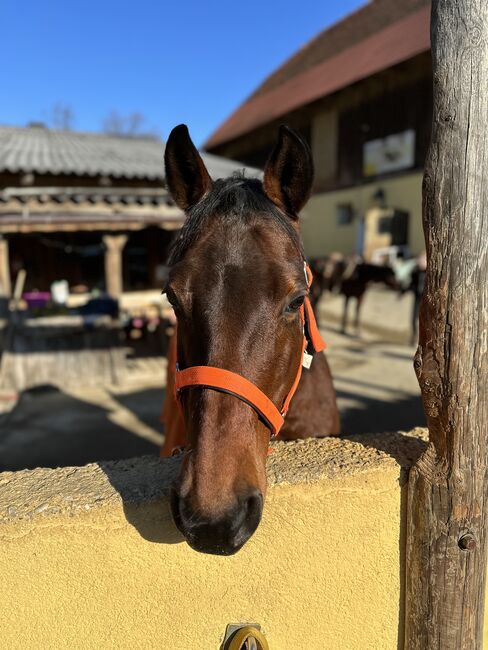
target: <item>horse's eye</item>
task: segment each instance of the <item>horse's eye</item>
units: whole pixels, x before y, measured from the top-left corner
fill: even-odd
[[[166,295],[167,299],[171,305],[175,308],[178,307],[178,301],[173,291],[170,287],[166,287],[165,291],[164,292]]]
[[[286,311],[290,313],[297,312],[304,303],[305,296],[300,296],[296,298],[287,306],[287,307]]]

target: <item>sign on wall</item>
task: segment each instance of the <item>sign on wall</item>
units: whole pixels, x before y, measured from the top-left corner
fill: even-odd
[[[412,128],[403,132],[367,142],[363,146],[363,175],[367,177],[409,168],[413,167],[415,162],[415,132]]]

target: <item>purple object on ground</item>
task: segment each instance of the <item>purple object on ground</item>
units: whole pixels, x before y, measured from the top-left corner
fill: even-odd
[[[23,300],[25,300],[29,309],[41,308],[46,306],[51,300],[51,296],[50,292],[27,292],[22,295]]]

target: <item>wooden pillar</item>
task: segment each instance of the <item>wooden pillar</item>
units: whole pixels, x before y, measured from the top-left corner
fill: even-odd
[[[312,124],[312,143],[311,141],[315,170],[315,187],[321,191],[334,187],[337,179],[338,151],[338,113],[336,109],[331,109],[320,113],[314,117]]]
[[[127,235],[106,235],[102,237],[106,248],[105,255],[105,280],[107,293],[113,298],[119,298],[123,291],[122,251],[127,241]]]
[[[488,118],[488,2],[484,0],[433,0],[431,29],[433,62],[434,102],[432,138],[425,169],[423,191],[423,219],[428,261],[425,293],[421,307],[419,347],[414,362],[429,427],[429,447],[410,472],[408,490],[406,570],[406,650],[480,650],[482,642],[487,540],[486,530],[488,511]]]
[[[0,235],[0,296],[10,297],[11,293],[11,281],[9,263],[9,252],[8,241]]]

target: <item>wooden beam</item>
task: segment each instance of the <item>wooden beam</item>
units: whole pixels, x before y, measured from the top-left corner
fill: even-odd
[[[0,234],[35,233],[60,232],[69,232],[118,231],[122,230],[127,231],[137,231],[142,230],[151,226],[158,227],[164,230],[176,230],[182,228],[183,220],[168,221],[162,222],[134,222],[112,221],[100,222],[40,223],[31,223],[27,224],[17,223],[3,223],[0,214]]]
[[[123,279],[122,256],[122,252],[128,238],[126,235],[104,235],[103,240],[106,247],[105,256],[105,280],[107,293],[113,298],[118,298],[122,295],[123,289]]]
[[[328,111],[323,111],[315,116],[311,122],[311,147],[313,155],[315,169],[314,190],[332,187],[333,189],[337,184],[338,161],[339,111],[333,110]]]
[[[420,386],[430,434],[429,448],[410,472],[408,490],[406,572],[406,650],[481,650],[486,566],[488,497],[488,104],[488,3],[484,0],[433,0],[431,29],[433,61],[434,103],[432,138],[424,175],[423,200],[423,219],[428,259],[426,286],[421,308],[419,345],[414,364]]]
[[[8,241],[0,236],[0,296],[10,297],[11,293],[11,282],[9,260],[9,250]]]

